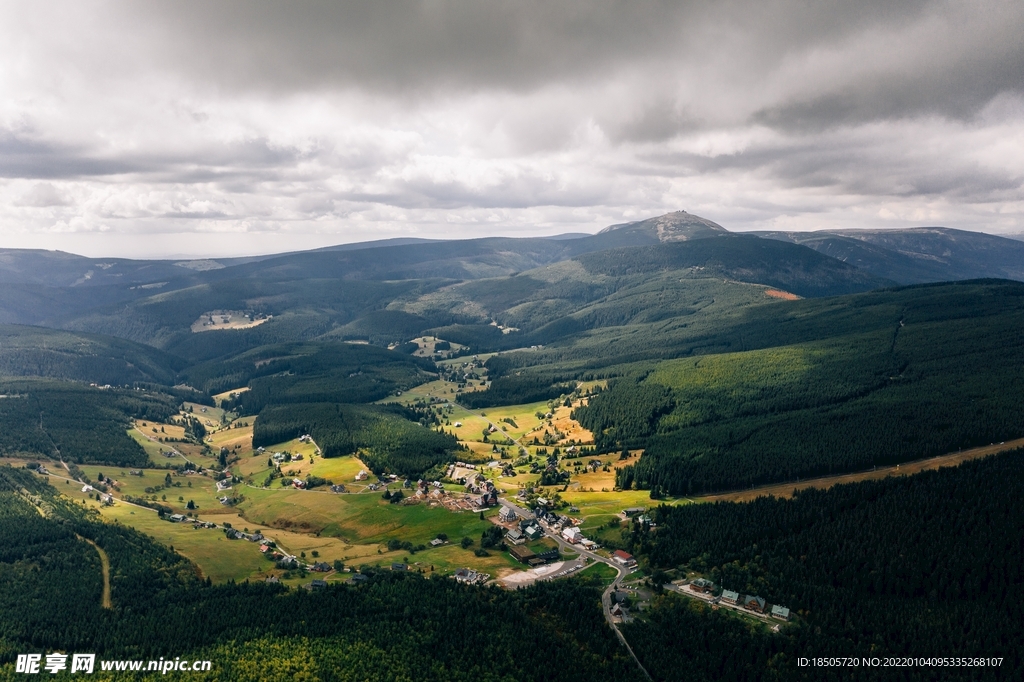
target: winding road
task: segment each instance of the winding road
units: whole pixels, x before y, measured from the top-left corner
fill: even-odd
[[[612,606],[612,594],[621,586],[621,582],[631,571],[624,566],[580,546],[569,543],[557,533],[553,532],[541,525],[546,537],[550,538],[557,543],[561,551],[570,550],[595,562],[602,563],[615,569],[617,574],[615,578],[604,591],[601,597],[604,615],[607,623],[615,633],[619,641],[627,650],[637,665],[648,679],[652,679],[650,675],[639,660],[626,639],[618,627],[611,612]],[[504,498],[499,498],[499,503],[509,507],[522,519],[534,519],[535,515],[529,511]]]

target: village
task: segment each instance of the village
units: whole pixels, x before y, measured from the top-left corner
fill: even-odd
[[[637,455],[596,455],[588,451],[589,435],[569,418],[573,403],[586,399],[583,385],[568,399],[474,412],[452,402],[441,381],[418,387],[401,395],[409,404],[430,405],[461,438],[468,456],[451,462],[433,479],[373,473],[357,454],[327,459],[310,433],[271,446],[252,448],[253,417],[238,416],[216,407],[185,404],[180,416],[165,424],[136,423],[128,433],[149,452],[153,468],[131,469],[110,477],[94,467],[74,467],[69,478],[102,515],[137,526],[189,556],[217,579],[257,579],[312,591],[336,582],[360,583],[376,570],[442,574],[464,584],[491,584],[510,589],[578,575],[604,586],[605,615],[611,625],[631,621],[636,610],[643,610],[656,589],[633,556],[617,546],[619,535],[637,524],[655,532],[657,525],[644,491],[611,490],[615,467]],[[768,607],[760,597],[701,589],[699,582],[676,581],[663,586],[666,590],[752,615],[788,620],[786,607]],[[196,421],[204,427],[201,439],[189,437]],[[152,526],[142,509],[166,526]],[[480,365],[462,362],[466,375]]]

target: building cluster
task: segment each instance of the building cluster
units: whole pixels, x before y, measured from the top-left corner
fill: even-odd
[[[486,479],[480,474],[478,474],[470,480],[466,482],[466,497],[470,502],[474,506],[481,509],[492,507],[498,504],[498,491],[492,481]]]
[[[251,542],[264,542],[266,539],[260,532],[248,533],[229,528],[225,528],[225,536],[229,539],[235,540],[236,539],[247,540]]]
[[[524,544],[528,541],[534,541],[544,537],[544,532],[537,521],[532,519],[524,519],[519,521],[516,525],[509,529],[505,536],[506,543],[512,546],[516,546]],[[504,506],[499,514],[499,518],[506,522],[515,522],[518,517],[516,513]],[[506,516],[502,519],[502,514]]]
[[[790,611],[787,607],[780,605],[772,605],[770,609],[764,599],[757,595],[742,595],[735,591],[723,589],[716,601],[719,603],[742,608],[757,614],[764,614],[768,613],[773,617],[781,620],[788,621],[790,617]],[[713,595],[716,587],[712,581],[702,578],[697,578],[690,583],[690,589],[694,592],[704,594]]]
[[[208,529],[217,528],[217,524],[196,519],[183,514],[171,514],[166,517],[167,520],[173,523],[182,523],[191,522],[194,529]]]

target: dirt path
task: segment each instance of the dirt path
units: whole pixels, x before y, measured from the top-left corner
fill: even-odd
[[[768,485],[741,491],[736,491],[706,496],[696,497],[694,501],[703,502],[728,501],[739,502],[750,501],[762,496],[772,496],[782,498],[791,498],[794,491],[810,488],[826,489],[838,484],[880,479],[892,476],[903,476],[916,474],[924,471],[954,466],[966,461],[985,457],[1002,452],[1024,447],[1024,438],[980,447],[926,459],[856,473],[816,478],[802,481]]]
[[[132,428],[145,438],[154,443],[162,447],[166,445],[170,451],[195,467],[199,466],[190,460],[182,453],[172,446],[162,442],[157,438],[153,438],[140,429],[137,424],[133,424]]]
[[[94,542],[76,533],[76,538],[89,544],[95,548],[99,555],[101,562],[101,570],[103,582],[103,587],[101,599],[101,607],[108,609],[113,608],[111,596],[110,577],[110,565],[109,558],[105,551]],[[48,518],[46,511],[35,503],[31,498],[24,494],[21,496],[44,518]]]
[[[78,535],[77,537],[95,548],[99,555],[101,563],[103,582],[103,588],[101,600],[101,607],[107,609],[112,609],[113,607],[111,596],[110,569],[110,562],[107,553],[93,541]]]

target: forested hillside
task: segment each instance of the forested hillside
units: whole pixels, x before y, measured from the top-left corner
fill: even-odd
[[[625,628],[640,657],[657,679],[676,679],[683,669],[688,679],[849,679],[849,670],[800,670],[797,656],[964,656],[1005,657],[1001,670],[941,670],[941,678],[1010,679],[1020,673],[1023,663],[1017,644],[1024,636],[1022,621],[1015,616],[1024,583],[1024,515],[1017,501],[1024,492],[1024,452],[1018,451],[915,476],[803,491],[790,500],[761,498],[751,503],[719,503],[657,508],[655,533],[637,525],[629,536],[633,550],[646,556],[653,568],[698,571],[723,588],[761,596],[770,603],[787,605],[796,617],[779,635],[675,597],[667,597],[646,620]],[[936,669],[871,670],[871,679],[937,679]]]
[[[636,680],[638,672],[603,622],[597,592],[570,583],[546,584],[519,591],[463,587],[449,579],[425,579],[416,574],[378,572],[363,586],[333,585],[315,594],[260,583],[208,586],[198,579],[194,566],[140,533],[122,526],[101,523],[23,470],[0,467],[0,606],[5,616],[0,623],[0,678],[17,680],[13,662],[17,653],[60,650],[97,653],[97,659],[176,657],[213,660],[211,679],[235,680],[354,679],[478,680]],[[113,609],[100,608],[101,570],[97,551],[77,536],[92,540],[110,556]]]
[[[131,417],[162,421],[177,412],[177,400],[163,393],[126,389],[104,389],[73,383],[48,380],[8,380],[0,382],[0,452],[3,456],[21,455],[34,456],[39,454],[75,463],[108,463],[126,466],[138,466],[146,463],[147,457],[141,446],[125,434]]]
[[[646,447],[642,460],[617,472],[620,487],[656,488],[672,494],[693,494],[903,462],[1015,437],[1023,433],[1024,342],[1017,331],[1024,320],[1024,286],[1007,282],[914,288],[851,299],[843,309],[793,303],[774,329],[767,325],[759,343],[803,334],[832,338],[753,351],[676,360],[644,368],[617,381],[575,414],[603,450]]]
[[[436,371],[432,361],[364,344],[353,344],[334,341],[267,345],[227,360],[207,362],[190,368],[182,374],[186,382],[197,389],[213,394],[236,388],[249,387],[249,391],[239,395],[232,404],[248,414],[254,414],[270,403],[329,402],[365,403],[374,401],[423,382],[428,374]]]
[[[0,325],[0,376],[34,376],[118,385],[147,382],[169,385],[174,384],[175,374],[186,366],[186,360],[144,345],[109,337],[16,325]]]
[[[413,410],[396,406],[376,406],[318,403],[281,405],[266,407],[258,414],[253,434],[253,447],[267,446],[310,434],[320,447],[324,457],[336,457],[361,452],[361,458],[376,474],[393,473],[405,476],[419,476],[437,465],[453,461],[459,445],[453,436],[433,430],[415,421],[419,417]]]

